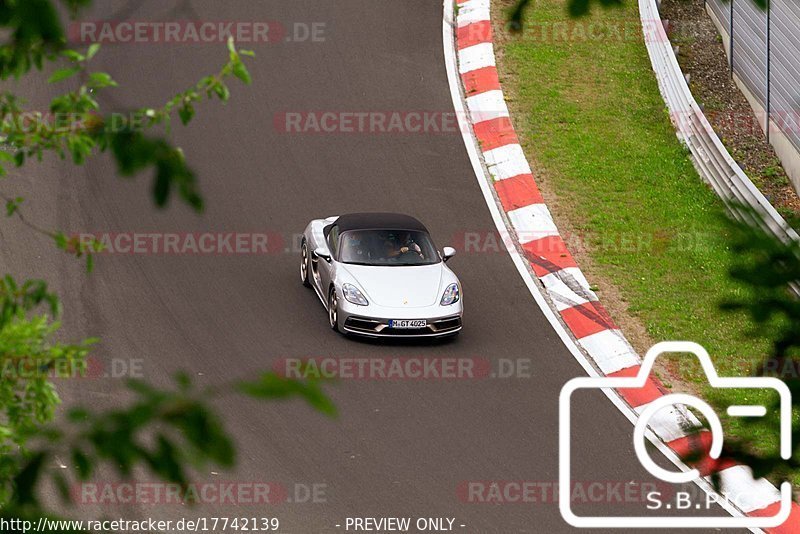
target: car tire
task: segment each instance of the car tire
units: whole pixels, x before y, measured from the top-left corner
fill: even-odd
[[[338,302],[338,298],[334,287],[332,286],[329,291],[328,298],[328,311],[329,325],[333,331],[339,332]]]
[[[306,287],[311,287],[311,284],[309,280],[310,260],[307,243],[304,238],[301,247],[301,256],[300,273],[302,284]]]

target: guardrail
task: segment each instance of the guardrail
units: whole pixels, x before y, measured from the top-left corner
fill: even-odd
[[[696,167],[705,181],[709,183],[734,216],[742,218],[741,212],[731,209],[736,203],[751,207],[759,216],[753,221],[770,231],[784,242],[800,239],[798,235],[786,222],[757,188],[731,156],[711,126],[692,94],[678,62],[661,20],[656,0],[639,0],[639,7],[647,49],[657,78],[661,93],[669,109],[671,118],[679,137],[691,152]]]

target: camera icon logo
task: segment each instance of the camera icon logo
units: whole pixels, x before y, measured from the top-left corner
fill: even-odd
[[[673,341],[657,343],[647,353],[636,377],[581,377],[572,379],[563,386],[559,400],[559,487],[571,488],[571,397],[577,390],[639,389],[644,387],[657,357],[665,353],[691,353],[699,360],[712,388],[774,390],[780,397],[780,456],[787,461],[792,455],[791,416],[791,393],[787,385],[779,379],[770,377],[719,377],[706,350],[697,343]],[[571,492],[563,489],[559,493],[559,506],[562,517],[573,527],[587,528],[767,528],[779,526],[788,519],[791,509],[791,483],[783,482],[780,488],[780,509],[775,515],[766,517],[739,517],[619,516],[578,516],[572,510],[570,498]],[[658,440],[657,436],[648,431],[648,424],[659,410],[676,405],[692,407],[701,413],[708,422],[711,438],[710,457],[715,460],[721,456],[724,438],[721,422],[716,412],[703,400],[688,394],[672,394],[663,396],[648,404],[636,421],[633,434],[634,449],[641,464],[650,474],[662,481],[677,484],[702,481],[699,470],[682,466],[680,471],[671,471],[656,465],[646,448],[646,439]],[[731,417],[764,417],[767,413],[766,406],[729,406],[727,412]]]

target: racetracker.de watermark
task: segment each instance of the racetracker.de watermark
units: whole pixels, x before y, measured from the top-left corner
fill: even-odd
[[[326,40],[327,23],[321,21],[284,23],[272,20],[182,20],[160,21],[132,20],[86,20],[72,22],[68,28],[68,40],[73,44],[224,44],[231,38],[238,44],[268,44],[284,42],[305,42],[318,43]]]
[[[311,378],[355,380],[426,380],[430,381],[445,380],[476,380],[498,378],[510,379],[515,378],[526,379],[532,377],[532,360],[528,358],[503,358],[491,359],[476,357],[430,357],[426,356],[394,357],[344,357],[325,356],[304,358],[280,358],[273,363],[273,371],[278,375],[294,379],[307,379]]]
[[[248,255],[271,254],[288,252],[287,244],[282,234],[275,232],[93,232],[82,232],[75,236],[80,242],[89,247],[100,244],[99,254],[172,255]]]
[[[459,120],[459,113],[449,111],[415,110],[293,110],[276,113],[272,118],[275,131],[286,134],[367,134],[371,135],[390,134],[460,134],[463,128],[468,128],[466,120]],[[502,117],[508,131],[512,130],[510,119]],[[494,113],[487,111],[485,115],[501,115],[501,110]]]
[[[515,41],[549,44],[570,43],[612,43],[617,42],[656,43],[669,42],[668,36],[672,31],[673,24],[669,20],[629,18],[631,19],[601,20],[548,20],[528,21],[520,27],[517,23],[507,23],[506,31],[513,31]],[[487,42],[492,40],[491,25],[476,23],[459,28],[458,39],[462,41],[475,42]],[[693,21],[679,21],[681,33],[695,34],[694,27],[698,24]],[[533,6],[528,8],[534,10]]]
[[[661,253],[666,250],[687,252],[707,250],[709,241],[715,238],[714,234],[704,231],[671,233],[665,230],[653,232],[629,231],[595,233],[580,231],[575,232],[565,231],[560,232],[561,240],[553,240],[553,231],[519,231],[515,234],[506,231],[500,232],[495,229],[467,229],[453,234],[449,244],[461,252],[469,254],[491,254],[505,252],[515,247],[515,243],[518,239],[523,248],[529,248],[537,254],[562,253],[565,246],[568,251],[573,252],[604,251],[634,254],[653,253]]]
[[[55,358],[27,357],[5,358],[0,361],[0,380],[12,381],[11,380],[57,379],[144,378],[144,360],[139,358],[117,358],[105,359],[90,355],[85,358]]]
[[[131,482],[118,482],[103,481],[78,483],[70,489],[73,502],[84,505],[188,505],[193,504],[243,506],[275,505],[288,503],[303,504],[326,503],[328,489],[327,484],[316,482],[311,483],[299,482],[289,484],[273,481],[218,481],[190,482],[185,485],[175,483],[139,481]]]
[[[474,504],[558,504],[560,490],[559,483],[554,481],[514,480],[482,480],[478,481],[461,481],[456,489],[457,498],[462,502]],[[657,482],[606,481],[574,481],[570,489],[570,500],[577,504],[637,504],[646,503],[649,495],[655,492],[667,496],[672,490],[672,486]]]

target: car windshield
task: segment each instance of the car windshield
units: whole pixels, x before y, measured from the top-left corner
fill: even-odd
[[[431,265],[440,262],[440,257],[427,232],[404,230],[376,230],[352,230],[343,233],[341,237],[340,262],[360,265],[389,266]]]

